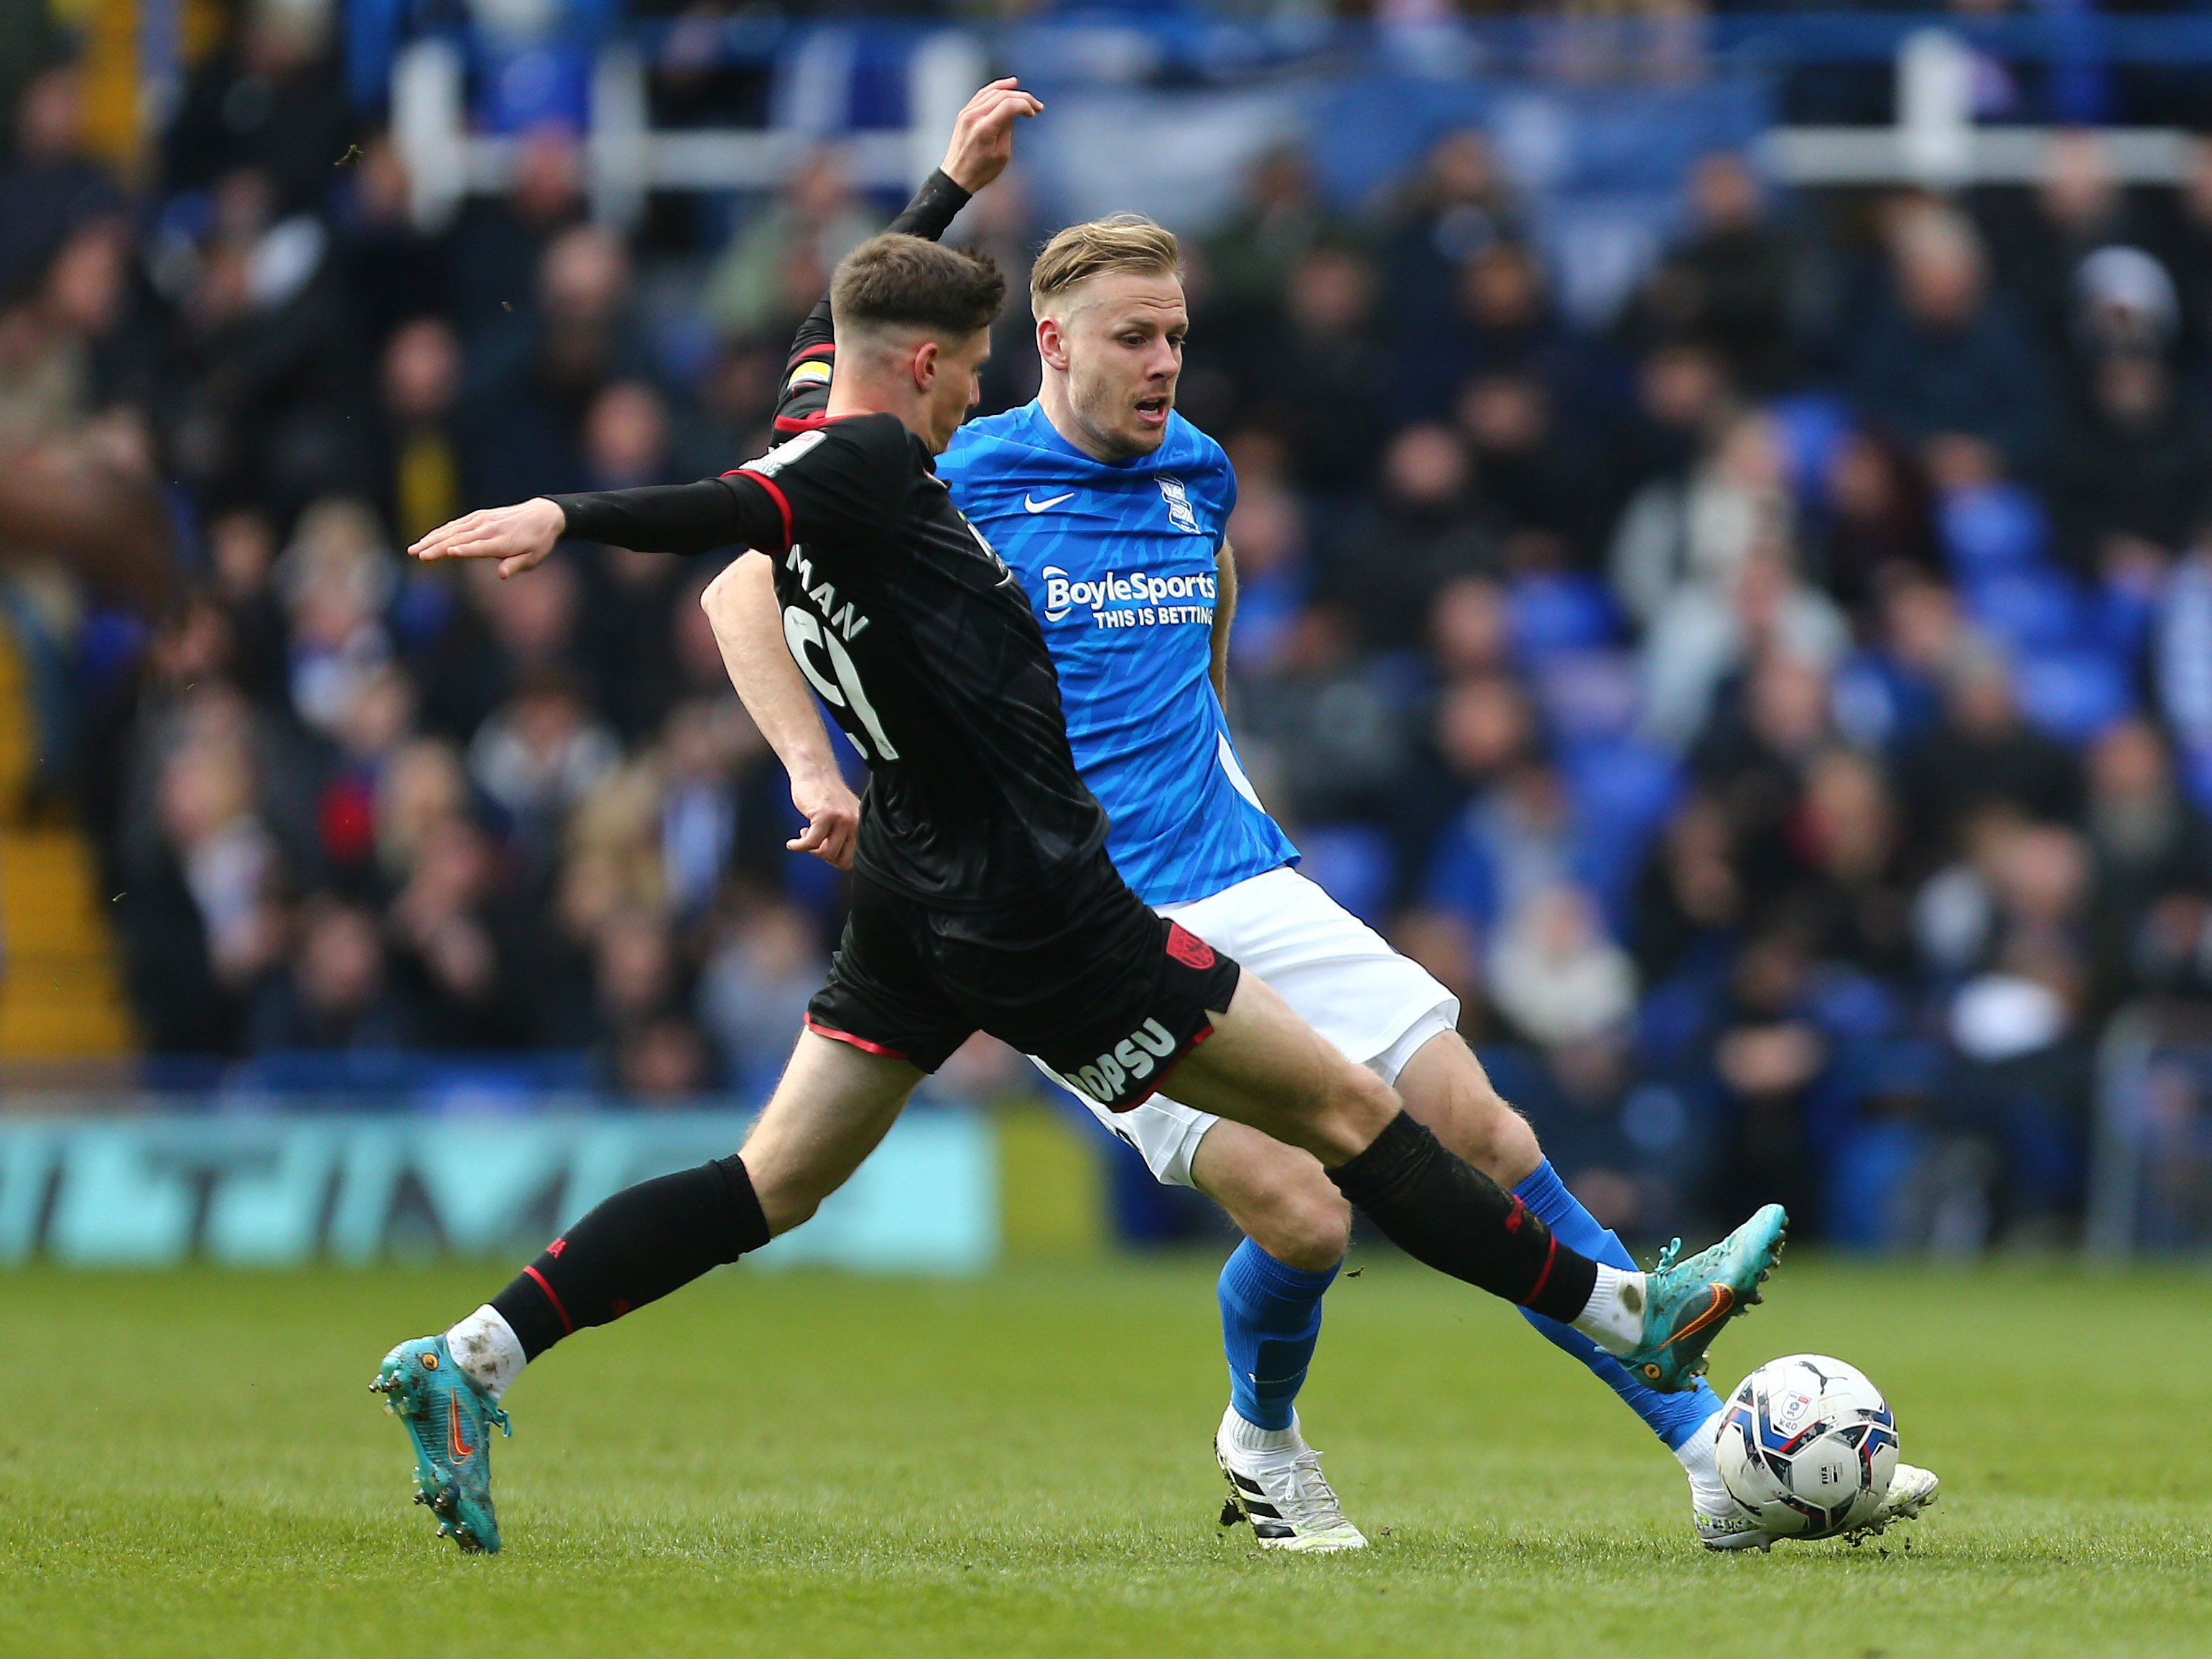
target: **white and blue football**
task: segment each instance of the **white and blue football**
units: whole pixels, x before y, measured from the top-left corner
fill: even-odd
[[[1899,1449],[1893,1413],[1881,1394],[1861,1371],[1838,1359],[1820,1355],[1793,1355],[1765,1363],[1744,1379],[1728,1399],[1717,1428],[1718,1473],[1729,1492],[1771,1534],[1815,1539],[1850,1532],[1871,1522],[1888,1493]]]

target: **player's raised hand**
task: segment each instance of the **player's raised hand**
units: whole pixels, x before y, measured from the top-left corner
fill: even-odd
[[[501,579],[533,568],[546,557],[567,527],[565,514],[557,504],[542,496],[507,507],[475,511],[432,531],[409,548],[409,555],[427,562],[448,558],[496,559]]]
[[[988,84],[971,98],[958,116],[940,170],[971,195],[982,190],[1002,173],[1012,158],[1012,131],[1015,120],[1039,114],[1043,106],[1034,95],[1018,88],[1015,77],[1005,77]]]
[[[793,775],[792,784],[793,804],[809,819],[805,830],[787,842],[787,849],[810,853],[842,871],[852,869],[860,803],[841,775],[832,771],[825,775]]]

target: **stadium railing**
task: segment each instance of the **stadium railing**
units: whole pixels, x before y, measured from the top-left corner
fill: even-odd
[[[812,143],[842,140],[854,180],[865,188],[900,191],[933,162],[953,112],[994,65],[1013,65],[1047,86],[1212,88],[1376,73],[1421,80],[1577,81],[1778,76],[1802,68],[1893,65],[1895,120],[1871,125],[1780,125],[1765,137],[1760,159],[1778,179],[1803,185],[2007,184],[2038,177],[2052,126],[1984,124],[1976,116],[1978,80],[1985,64],[2031,67],[2054,81],[2046,101],[2066,121],[2103,118],[2102,76],[2115,67],[2175,73],[2212,64],[2212,16],[2102,17],[2053,12],[1985,18],[1880,13],[1736,15],[1677,21],[1534,18],[1455,20],[1397,28],[1309,19],[1265,23],[1181,19],[1049,21],[985,31],[891,24],[798,26],[747,19],[638,25],[597,46],[588,72],[587,165],[595,213],[608,223],[635,223],[650,191],[740,191],[771,189]],[[418,38],[396,52],[389,81],[393,131],[410,165],[416,214],[428,224],[442,221],[466,195],[499,190],[513,165],[518,138],[472,125],[469,85],[483,76],[464,37],[447,32]],[[652,125],[648,75],[664,63],[690,70],[735,62],[763,66],[779,82],[769,124],[756,128],[665,128]],[[2179,128],[2106,125],[2112,167],[2127,183],[2172,183],[2185,176],[2189,138]]]

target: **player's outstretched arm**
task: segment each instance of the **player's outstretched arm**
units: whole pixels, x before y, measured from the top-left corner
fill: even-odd
[[[789,775],[794,806],[809,820],[806,830],[787,843],[789,849],[810,853],[840,869],[851,868],[860,804],[843,778],[817,706],[786,644],[769,558],[750,551],[723,570],[701,596],[733,686]]]
[[[490,558],[499,561],[498,573],[502,579],[533,568],[548,556],[566,529],[566,514],[557,504],[542,496],[508,507],[477,510],[438,527],[411,545],[407,551],[419,561],[432,562],[447,558]]]

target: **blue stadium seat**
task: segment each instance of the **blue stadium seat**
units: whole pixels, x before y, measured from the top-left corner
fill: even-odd
[[[1769,412],[1778,426],[1789,460],[1793,486],[1801,498],[1809,501],[1819,497],[1826,471],[1853,424],[1848,403],[1839,396],[1819,392],[1807,392],[1779,398],[1770,406]]]
[[[1584,875],[1594,888],[1616,933],[1625,930],[1632,885],[1649,845],[1680,799],[1682,782],[1679,766],[1671,754],[1637,738],[1623,738],[1560,746],[1559,762],[1574,805]]]
[[[1509,623],[1513,645],[1524,659],[1534,662],[1564,651],[1591,649],[1613,644],[1618,638],[1618,618],[1611,598],[1601,583],[1589,575],[1555,573],[1524,576],[1514,581],[1508,594]]]
[[[2085,744],[2110,724],[2133,710],[2136,699],[2124,666],[2109,654],[2095,650],[2069,650],[2026,655],[2015,665],[2013,684],[2022,710],[2030,721],[2051,736],[2069,744]]]
[[[2037,569],[1993,575],[1965,584],[1964,597],[1967,615],[2005,644],[2023,653],[2068,649],[2083,641],[2088,620],[2084,596],[2071,579],[2055,572]]]
[[[1295,838],[1302,855],[1301,872],[1321,885],[1339,904],[1373,926],[1380,926],[1387,913],[1392,893],[1394,871],[1391,843],[1387,832],[1370,824],[1346,823],[1303,828]]]
[[[2106,580],[2100,585],[2090,599],[2094,641],[2121,661],[2133,663],[2142,659],[2157,611],[2157,597],[2140,589]]]
[[[1954,574],[1965,580],[2036,567],[2045,562],[2051,536],[2044,509],[2030,492],[2014,483],[1994,483],[1954,491],[1938,503],[1937,521],[1943,551]]]
[[[1641,711],[1642,684],[1634,659],[1624,651],[1601,649],[1559,653],[1537,663],[1531,677],[1535,697],[1547,726],[1558,743],[1570,744],[1626,737],[1635,728]]]
[[[2179,757],[2178,765],[2180,779],[2191,802],[2202,811],[2212,814],[2212,745],[2185,750]]]

